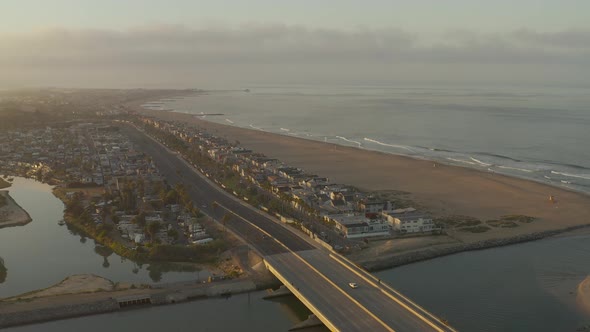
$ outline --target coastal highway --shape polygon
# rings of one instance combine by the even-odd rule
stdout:
[[[172,186],[180,182],[185,185],[187,192],[199,208],[217,220],[221,220],[227,213],[231,216],[225,226],[235,232],[248,242],[263,255],[269,255],[291,251],[307,250],[316,248],[309,243],[282,226],[276,223],[268,217],[237,201],[226,193],[222,192],[220,188],[211,183],[189,164],[182,160],[178,154],[172,152],[150,138],[145,134],[132,127],[126,125],[120,127],[122,132],[128,136],[138,149],[151,156],[161,173]],[[283,245],[267,237],[260,229],[269,234]],[[212,202],[217,202],[220,206],[215,208]]]
[[[139,149],[150,155],[170,184],[184,183],[192,199],[199,204],[206,204],[203,210],[219,221],[227,214],[232,216],[226,226],[243,238],[264,256],[265,262],[271,271],[330,329],[338,331],[455,331],[429,313],[396,292],[382,284],[373,277],[353,264],[346,264],[337,260],[325,250],[319,249],[285,227],[275,222],[263,214],[245,205],[210,182],[176,154],[132,127],[122,125],[121,130],[134,142]],[[349,282],[355,282],[360,286],[354,289],[349,286]],[[216,202],[220,205],[214,208],[212,202]]]

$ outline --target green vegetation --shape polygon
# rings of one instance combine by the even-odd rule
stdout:
[[[462,232],[481,233],[489,231],[491,228],[481,225],[477,225],[479,226],[467,227],[459,228],[458,230]]]
[[[434,223],[448,227],[457,227],[455,228],[464,227],[469,227],[479,225],[481,224],[481,221],[475,218],[467,216],[456,215],[452,216],[444,217],[434,219]]]
[[[4,282],[6,280],[7,274],[7,270],[4,264],[4,260],[0,257],[0,284]]]
[[[83,207],[81,193],[76,193],[71,199],[65,201],[65,219],[68,223],[68,228],[89,237],[93,238],[97,242],[103,245],[119,255],[139,262],[158,261],[204,263],[208,264],[214,263],[222,252],[227,249],[227,243],[220,239],[204,245],[194,246],[163,245],[153,244],[149,244],[149,249],[141,246],[135,248],[130,248],[112,239],[116,231],[112,225],[99,224],[98,225],[93,222],[88,210]],[[160,228],[159,223],[149,223],[146,227],[148,233],[152,239],[154,235]],[[145,215],[140,214],[134,222],[145,224]]]
[[[523,223],[530,223],[536,220],[538,218],[522,215],[505,215],[501,217],[501,220],[508,221],[515,221]]]
[[[512,228],[520,226],[516,223],[516,222],[504,220],[489,220],[485,222],[489,225],[489,226],[501,228]]]
[[[205,263],[215,263],[221,253],[227,249],[227,245],[225,241],[221,240],[216,240],[204,245],[187,246],[171,245],[156,245],[151,248],[147,256],[150,261],[167,261],[182,262]]]

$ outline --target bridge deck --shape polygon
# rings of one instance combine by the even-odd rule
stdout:
[[[376,284],[373,280],[363,278],[360,273],[346,267],[323,251],[318,249],[289,253],[273,255],[265,259],[272,272],[332,330],[345,331],[453,331],[439,321],[425,314],[417,307]],[[354,282],[358,284],[358,288],[354,289],[349,286],[349,282]]]

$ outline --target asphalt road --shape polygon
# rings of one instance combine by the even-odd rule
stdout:
[[[188,194],[198,208],[219,221],[230,211],[238,215],[231,214],[226,226],[239,235],[253,246],[263,255],[269,255],[291,251],[296,251],[314,249],[313,246],[289,230],[278,224],[260,212],[256,211],[222,192],[220,188],[210,183],[200,173],[174,153],[154,141],[143,133],[132,127],[124,125],[120,128],[140,150],[151,156],[160,172],[166,179],[171,186],[180,183],[184,184]],[[271,238],[267,236],[257,228],[253,227],[250,222],[269,234]],[[287,248],[272,240],[273,237],[286,246]],[[213,202],[217,202],[219,206],[215,208]]]
[[[287,287],[300,293],[302,302],[308,301],[340,331],[452,331],[439,322],[434,322],[435,328],[419,316],[426,317],[406,300],[400,299],[379,287],[364,279],[354,272],[355,267],[348,268],[331,258],[327,252],[319,250],[296,234],[275,222],[268,217],[223,192],[177,155],[151,139],[141,132],[129,126],[122,126],[122,130],[136,144],[137,148],[151,156],[160,171],[170,184],[183,183],[192,199],[200,209],[220,221],[227,214],[231,216],[225,225],[243,238],[258,250],[269,264],[289,281]],[[349,286],[349,282],[355,282],[360,286],[354,289]],[[213,202],[217,202],[220,206],[214,207]]]

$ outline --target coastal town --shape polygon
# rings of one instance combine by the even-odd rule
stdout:
[[[148,156],[138,150],[118,129],[107,122],[92,123],[81,123],[21,131],[8,131],[0,134],[0,173],[31,177],[57,186],[56,191],[65,194],[65,199],[70,202],[78,192],[70,188],[92,188],[83,199],[83,207],[96,226],[114,225],[127,246],[141,245],[149,239],[162,244],[205,244],[214,240],[197,221],[200,211],[180,188],[166,188],[166,181]],[[341,250],[350,245],[359,245],[357,240],[367,238],[386,238],[407,234],[429,234],[442,231],[431,218],[411,207],[396,209],[395,202],[379,200],[348,185],[331,183],[328,178],[306,173],[301,169],[286,165],[278,160],[243,148],[195,128],[141,117],[139,123],[159,131],[159,135],[186,145],[182,158],[189,159],[186,151],[194,149],[207,158],[209,169],[193,163],[204,175],[212,178],[231,193],[289,223],[301,224],[297,217],[301,217],[308,227],[320,229],[318,235]],[[287,212],[284,217],[278,212]]]
[[[170,263],[164,271],[198,271],[207,266],[207,277],[182,284],[157,286],[162,272],[149,271],[154,284],[130,284],[119,286],[103,278],[84,275],[71,277],[45,292],[29,294],[26,300],[49,296],[74,296],[57,290],[66,288],[79,293],[94,292],[91,287],[77,289],[70,284],[86,279],[88,284],[110,285],[100,296],[106,307],[92,313],[144,303],[167,304],[209,294],[222,295],[277,286],[278,280],[262,264],[268,256],[289,248],[324,248],[328,254],[341,254],[342,263],[376,270],[467,250],[474,250],[538,239],[556,234],[564,230],[526,231],[540,224],[538,218],[520,214],[501,214],[493,219],[482,220],[464,215],[434,213],[403,190],[366,190],[342,181],[333,181],[328,173],[313,172],[247,147],[212,127],[155,115],[153,110],[141,111],[135,103],[114,105],[86,111],[63,120],[7,127],[0,131],[0,173],[8,187],[15,177],[32,179],[51,185],[55,196],[64,203],[63,219],[53,221],[73,234],[94,239],[96,253],[104,257],[103,266],[108,266],[107,257],[113,253],[140,266],[146,263]],[[0,226],[21,226],[31,221],[30,216],[4,190],[0,217],[13,220]],[[247,229],[239,222],[252,211],[291,233],[287,239],[278,233]],[[1,260],[0,277],[8,278],[11,264]],[[210,189],[200,191],[204,180],[225,196],[223,200]],[[133,294],[114,304],[108,294]],[[515,228],[526,235],[506,236]],[[297,244],[292,235],[313,246]],[[16,211],[22,215],[23,222],[15,222]],[[23,299],[16,297],[4,301],[19,303]],[[226,199],[240,203],[232,206]],[[17,321],[30,321],[23,316]]]

